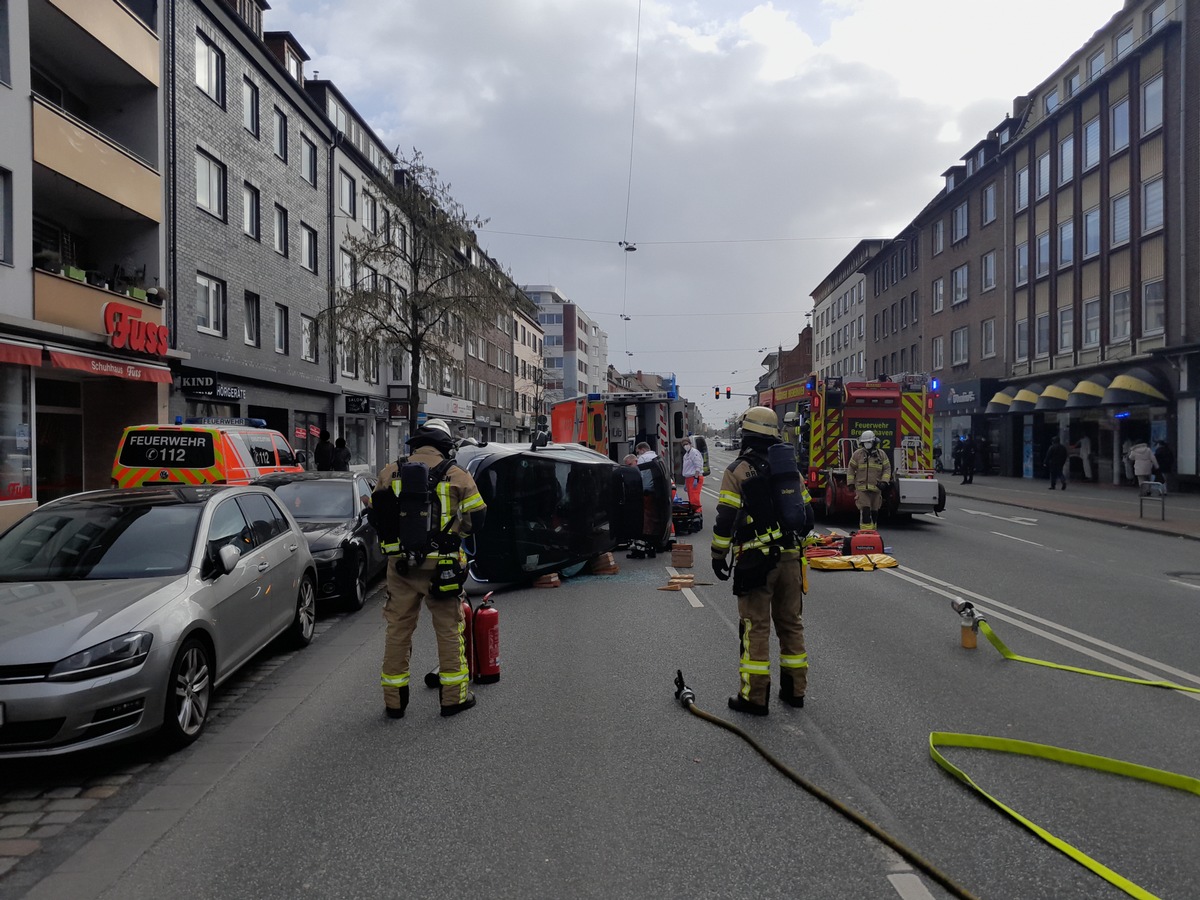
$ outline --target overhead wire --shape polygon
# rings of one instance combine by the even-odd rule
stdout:
[[[628,230],[630,213],[635,150],[638,82],[640,55],[640,33],[642,10],[642,2],[639,0],[635,38],[635,50],[631,110],[631,116],[625,216],[621,241],[619,245],[623,251],[624,262],[623,269],[622,304],[623,328],[625,343],[626,358],[632,356],[628,346],[628,326],[627,307],[629,258],[632,247],[628,241]]]

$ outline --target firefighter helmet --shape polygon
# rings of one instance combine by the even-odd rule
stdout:
[[[864,449],[871,450],[875,444],[876,438],[874,432],[868,429],[862,432],[859,439],[860,444]]]
[[[741,417],[740,426],[743,432],[765,435],[776,439],[780,438],[778,419],[777,415],[771,408],[756,406],[745,411]]]
[[[425,421],[420,427],[424,429],[430,429],[439,431],[445,434],[446,437],[451,437],[451,433],[448,425],[443,419],[433,418]]]

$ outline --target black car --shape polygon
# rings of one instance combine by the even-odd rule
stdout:
[[[375,482],[374,477],[352,472],[316,472],[264,476],[254,482],[271,489],[296,520],[304,533],[317,568],[319,598],[340,598],[350,610],[359,610],[364,605],[369,583],[384,569],[385,559],[380,550],[378,537],[366,514]]]

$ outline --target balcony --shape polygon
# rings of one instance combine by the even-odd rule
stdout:
[[[132,6],[113,0],[30,0],[30,28],[35,48],[35,58],[51,55],[57,57],[68,70],[78,73],[85,81],[95,84],[127,84],[140,82],[158,87],[161,79],[160,43],[153,24],[154,19],[145,3],[136,4],[147,8],[145,16],[137,14]]]
[[[114,302],[137,311],[141,315],[129,315],[146,323],[162,325],[164,320],[163,307],[149,302],[89,284],[80,278],[83,272],[76,272],[74,277],[42,271],[34,271],[34,320],[100,334],[107,333],[104,317],[106,303]]]

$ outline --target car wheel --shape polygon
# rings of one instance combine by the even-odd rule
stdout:
[[[350,611],[358,611],[364,607],[368,588],[368,581],[367,562],[365,554],[361,552],[354,552],[350,567],[353,574],[353,579],[346,587],[344,594],[344,601],[346,608]]]
[[[203,641],[191,637],[179,650],[168,678],[164,716],[161,734],[164,741],[170,748],[177,749],[191,744],[199,737],[206,724],[213,683],[213,668],[211,651]]]
[[[310,575],[305,575],[302,579],[297,599],[295,616],[286,633],[288,642],[299,649],[306,646],[312,641],[315,631],[316,603],[316,591],[313,579]]]

